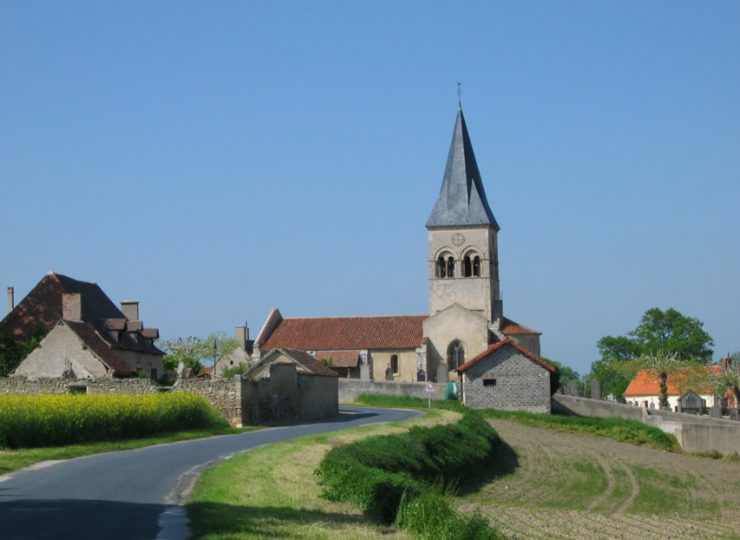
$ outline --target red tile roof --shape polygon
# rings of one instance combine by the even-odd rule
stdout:
[[[402,315],[398,316],[364,316],[301,318],[287,318],[282,320],[262,346],[262,349],[284,348],[325,351],[396,348],[415,348],[420,346],[423,338],[423,321],[427,319],[425,315]]]
[[[463,372],[487,357],[494,352],[506,346],[511,346],[529,358],[542,366],[550,372],[555,372],[556,368],[535,354],[508,338],[501,341],[494,343],[485,350],[453,371]]]
[[[707,384],[703,384],[701,378],[707,375],[707,371],[711,370],[715,375],[719,374],[719,366],[713,365],[702,369],[693,369],[685,370],[673,373],[668,372],[667,385],[668,395],[673,395],[680,396],[686,391],[690,389],[699,394],[713,394],[713,389]],[[660,394],[659,374],[658,370],[649,369],[645,369],[637,372],[624,392],[624,396],[654,396]]]
[[[530,334],[541,335],[542,333],[538,331],[525,326],[519,324],[505,317],[502,322],[502,332],[507,335],[526,334]]]
[[[317,351],[315,356],[318,360],[327,359],[331,360],[330,368],[356,368],[359,363],[360,350],[350,350],[348,351]]]

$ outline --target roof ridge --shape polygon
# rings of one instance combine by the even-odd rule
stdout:
[[[304,320],[327,319],[339,319],[362,318],[381,318],[404,317],[430,317],[426,314],[390,314],[388,315],[341,315],[319,316],[290,317],[283,317],[283,321],[294,320]]]

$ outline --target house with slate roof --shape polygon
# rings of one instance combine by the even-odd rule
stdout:
[[[331,359],[331,366],[345,376],[369,380],[407,382],[430,380],[440,382],[457,378],[468,361],[483,354],[505,364],[534,365],[534,370],[509,369],[497,379],[497,387],[485,386],[485,392],[501,394],[511,387],[508,378],[519,378],[517,385],[530,388],[538,397],[537,408],[547,393],[547,408],[549,412],[549,374],[555,369],[540,358],[540,332],[520,324],[505,316],[500,291],[498,234],[500,229],[487,199],[463,113],[459,106],[439,196],[426,223],[428,234],[428,260],[429,314],[416,315],[286,318],[276,308],[270,313],[254,343],[254,358],[258,359],[263,352],[276,348],[300,349],[318,358]]]
[[[13,306],[9,296],[9,313],[0,323],[0,334],[5,334],[18,343],[38,335],[45,335],[39,344],[24,358],[11,375],[30,379],[49,378],[93,379],[104,377],[130,377],[142,372],[155,380],[163,374],[163,352],[153,344],[159,336],[158,328],[145,328],[138,315],[139,303],[134,301],[122,302],[120,310],[97,284],[81,281],[50,271],[17,306]]]

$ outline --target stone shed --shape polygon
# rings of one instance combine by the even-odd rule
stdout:
[[[304,422],[336,417],[338,413],[338,375],[305,351],[279,348],[271,350],[254,366],[244,376],[242,386],[243,415],[247,424]]]
[[[494,344],[456,370],[461,376],[463,400],[465,405],[472,408],[492,408],[546,413],[550,413],[550,374],[556,371],[553,366],[512,340],[506,339]]]

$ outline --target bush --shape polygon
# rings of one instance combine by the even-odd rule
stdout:
[[[484,467],[490,465],[499,440],[496,431],[476,412],[469,410],[458,424],[425,428],[412,428],[409,433],[372,437],[330,450],[320,464],[317,473],[321,478],[325,497],[331,500],[347,501],[361,508],[364,512],[385,523],[394,521],[403,496],[412,499],[421,494],[430,484],[451,485],[473,472],[477,474]]]
[[[73,395],[13,396],[0,396],[0,447],[13,448],[64,445],[91,441],[123,439],[146,436],[163,432],[216,426],[225,422],[205,399],[197,395],[177,392],[147,395]]]

